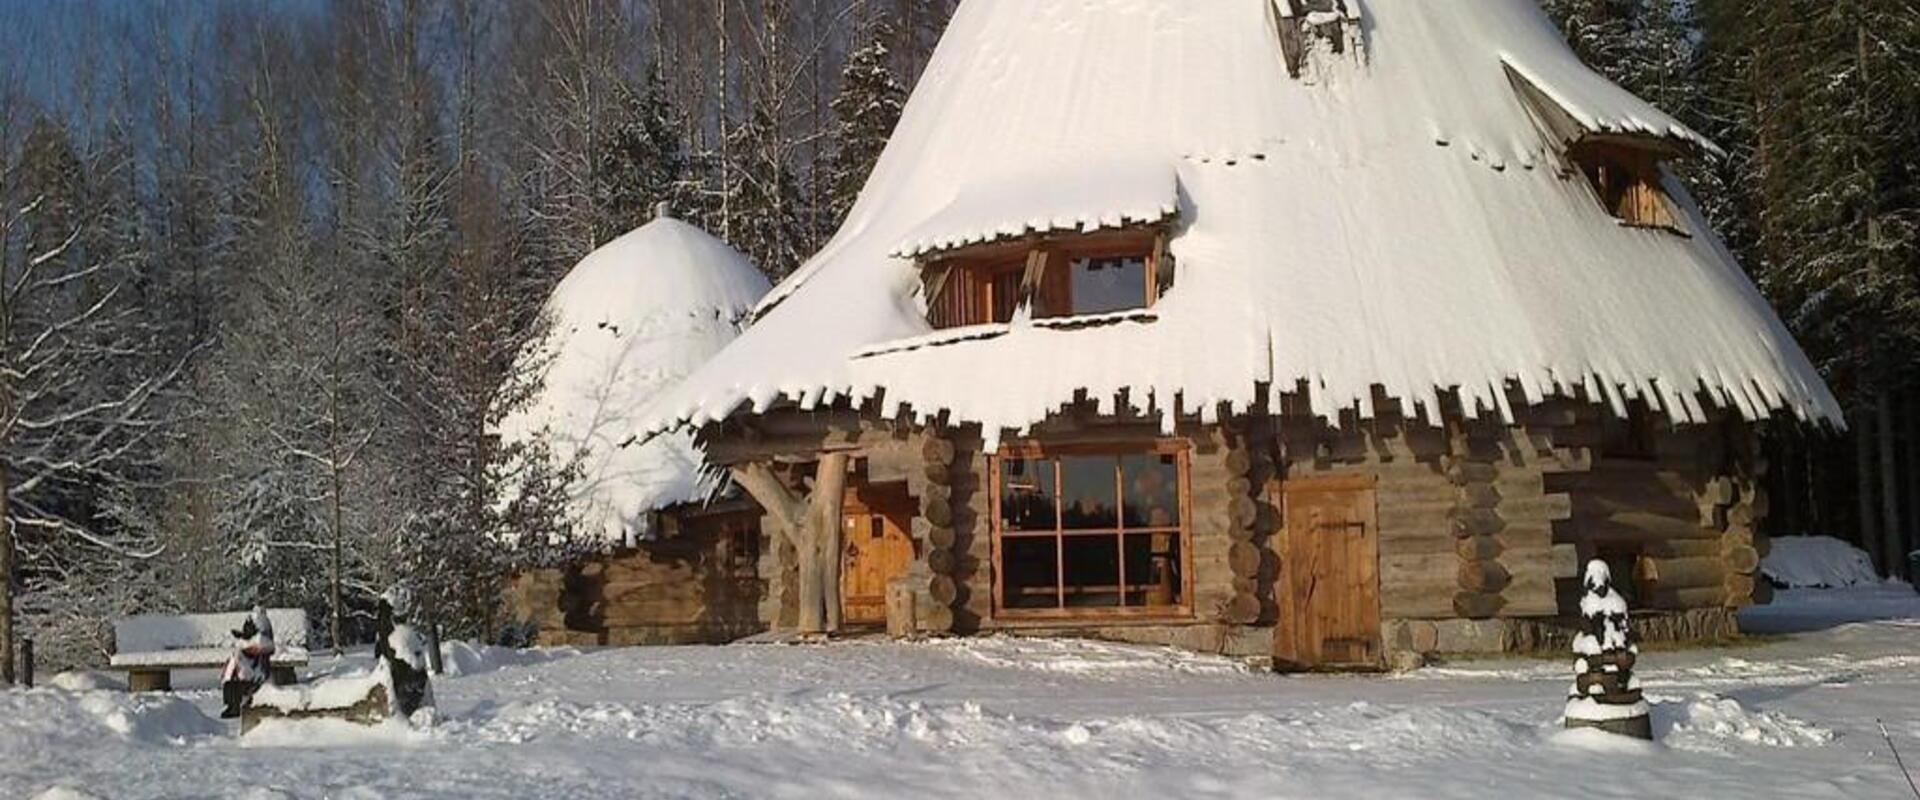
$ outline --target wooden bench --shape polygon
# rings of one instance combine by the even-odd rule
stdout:
[[[130,692],[171,691],[171,672],[184,669],[218,669],[225,666],[236,648],[231,632],[241,628],[252,612],[239,611],[224,613],[188,615],[140,615],[114,621],[115,650],[109,668],[127,672]],[[308,620],[304,609],[272,609],[267,612],[275,632],[272,683],[288,685],[297,681],[296,670],[308,664]]]

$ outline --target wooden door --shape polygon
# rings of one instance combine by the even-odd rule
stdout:
[[[844,624],[861,625],[886,624],[886,585],[909,568],[915,557],[910,528],[915,506],[904,484],[860,484],[849,487],[843,508],[843,561],[841,575],[842,616]]]
[[[1378,532],[1374,478],[1368,476],[1295,480],[1283,482],[1280,493],[1285,513],[1285,531],[1282,539],[1279,587],[1280,620],[1275,635],[1275,661],[1277,667],[1300,669],[1333,668],[1378,668],[1382,663],[1378,569]]]

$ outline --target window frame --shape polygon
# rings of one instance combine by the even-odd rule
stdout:
[[[1168,271],[1167,231],[1161,226],[1035,237],[983,245],[942,253],[923,261],[922,279],[927,298],[927,320],[936,331],[983,325],[1005,324],[1026,308],[1031,319],[1064,319],[1144,312],[1155,308],[1170,283]],[[1138,258],[1145,263],[1140,307],[1092,314],[1050,313],[1049,305],[1064,297],[1066,306],[1071,306],[1071,271],[1074,260]],[[1007,275],[1019,275],[1007,320],[999,319],[999,293]],[[955,310],[975,312],[964,319],[953,319]]]
[[[1686,238],[1691,236],[1681,226],[1677,204],[1666,189],[1660,163],[1668,150],[1640,140],[1612,137],[1587,137],[1568,146],[1564,154],[1574,176],[1584,184],[1594,202],[1621,227],[1664,231]],[[1658,215],[1657,220],[1625,215],[1622,210],[1636,192],[1648,195],[1639,205],[1651,202]],[[1609,197],[1609,173],[1625,173],[1626,180],[1617,199]]]
[[[1047,625],[1091,620],[1133,622],[1189,621],[1195,618],[1194,592],[1193,509],[1191,491],[1191,443],[1181,439],[1156,439],[1148,442],[1130,441],[1060,444],[1021,442],[1006,444],[989,459],[990,538],[992,563],[991,618],[996,623]],[[1061,472],[1058,459],[1078,456],[1109,456],[1115,458],[1116,520],[1114,528],[1068,529],[1064,526],[1058,490]],[[1125,478],[1119,460],[1138,455],[1174,456],[1176,469],[1176,502],[1180,505],[1179,526],[1128,527],[1125,518]],[[1172,532],[1178,540],[1179,602],[1166,606],[1126,606],[1126,537]],[[1010,460],[1051,460],[1055,466],[1055,526],[1049,531],[1017,531],[1008,538],[1002,514],[1002,481],[1005,461]],[[1120,547],[1118,555],[1119,604],[1112,606],[1066,606],[1065,545],[1066,538],[1090,538],[1112,535]],[[1009,538],[1052,539],[1055,543],[1056,562],[1054,580],[1059,600],[1050,608],[1011,608],[1006,603],[1005,541]]]

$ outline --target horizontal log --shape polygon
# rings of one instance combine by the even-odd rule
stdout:
[[[1227,480],[1226,487],[1227,493],[1232,496],[1253,496],[1253,485],[1248,476],[1237,476]]]
[[[955,614],[951,606],[931,605],[916,610],[916,615],[922,630],[934,633],[944,633],[953,631]]]
[[[957,452],[956,447],[952,441],[944,438],[929,436],[923,442],[921,452],[923,461],[932,464],[950,465],[954,462]]]
[[[1451,528],[1455,536],[1486,536],[1498,534],[1506,529],[1508,524],[1503,515],[1495,509],[1483,508],[1462,508],[1451,514]]]
[[[1467,592],[1458,592],[1452,599],[1453,609],[1458,616],[1470,619],[1487,619],[1498,615],[1507,602],[1499,594],[1490,594]]]
[[[1742,574],[1752,574],[1758,569],[1761,558],[1756,548],[1748,545],[1727,548],[1723,554],[1723,562],[1727,572]]]
[[[1764,579],[1758,581],[1753,575],[1733,574],[1728,576],[1725,582],[1725,590],[1726,602],[1729,607],[1739,608],[1752,605],[1756,587],[1760,583],[1764,583]]]
[[[946,486],[952,483],[952,467],[948,464],[929,462],[924,465],[924,475],[929,484]]]
[[[1253,593],[1236,593],[1228,603],[1222,616],[1226,622],[1237,624],[1252,624],[1259,620],[1263,605]]]
[[[958,597],[958,585],[954,579],[946,575],[934,575],[928,582],[928,595],[936,604],[944,606],[951,606]]]
[[[1653,589],[1645,594],[1647,603],[1654,608],[1664,610],[1683,610],[1725,607],[1726,589],[1723,583],[1709,586],[1674,589]]]
[[[1458,495],[1460,506],[1467,508],[1477,508],[1490,509],[1499,506],[1501,501],[1501,496],[1496,488],[1490,484],[1468,484],[1458,488]]]
[[[1259,575],[1262,558],[1260,548],[1248,542],[1235,542],[1229,551],[1228,563],[1233,574],[1244,577],[1255,577]]]
[[[1462,561],[1457,570],[1457,582],[1460,588],[1468,592],[1493,594],[1501,592],[1510,584],[1512,576],[1499,561],[1491,560]]]
[[[1381,614],[1386,618],[1423,619],[1451,618],[1456,615],[1452,603],[1453,595],[1458,591],[1451,581],[1439,586],[1392,583],[1385,581],[1383,576],[1380,590]]]
[[[1588,537],[1597,541],[1636,542],[1648,542],[1672,539],[1708,539],[1717,541],[1719,531],[1702,528],[1692,519],[1678,519],[1657,514],[1627,512],[1604,517],[1576,517],[1559,523],[1556,530],[1570,537]]]
[[[1718,557],[1705,557],[1670,559],[1655,558],[1643,556],[1636,561],[1634,576],[1637,581],[1650,585],[1656,589],[1678,589],[1721,585],[1728,574],[1727,563]]]
[[[958,559],[951,549],[934,547],[927,551],[927,565],[929,570],[935,574],[951,576],[955,573],[958,565]]]
[[[1498,559],[1505,547],[1496,536],[1473,536],[1457,540],[1456,553],[1463,561],[1474,561]]]
[[[936,503],[923,505],[923,516],[933,525],[937,527],[950,527],[954,520],[953,508],[951,503]]]
[[[1697,497],[1703,503],[1725,506],[1733,504],[1739,497],[1734,479],[1728,476],[1717,476],[1711,480],[1707,482]]]
[[[1230,475],[1237,476],[1246,476],[1249,472],[1253,463],[1252,454],[1243,446],[1229,450],[1223,462],[1225,468]]]
[[[1723,549],[1720,539],[1671,539],[1646,543],[1641,550],[1642,554],[1650,557],[1670,559],[1681,558],[1718,557]]]
[[[1526,521],[1557,521],[1569,519],[1574,515],[1573,501],[1569,495],[1562,493],[1556,493],[1526,497],[1506,498],[1496,508],[1502,517],[1511,524]]]
[[[1243,494],[1232,496],[1228,504],[1230,526],[1238,528],[1251,528],[1258,519],[1259,507],[1252,498]]]
[[[1445,471],[1448,478],[1457,485],[1464,485],[1474,483],[1492,483],[1500,477],[1500,469],[1491,463],[1470,461],[1462,459],[1450,459]]]

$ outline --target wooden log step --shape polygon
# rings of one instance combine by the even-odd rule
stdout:
[[[1457,570],[1457,582],[1460,588],[1468,592],[1475,593],[1496,594],[1504,590],[1511,583],[1512,575],[1499,561],[1492,560],[1462,561]]]

